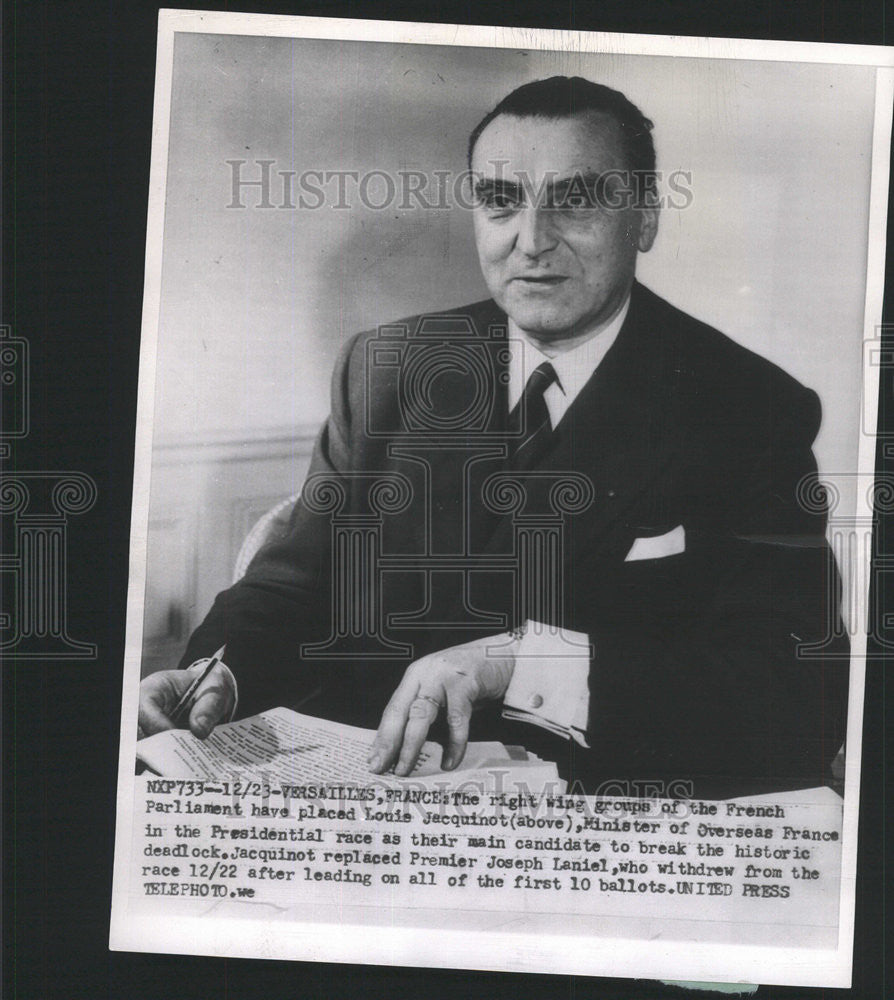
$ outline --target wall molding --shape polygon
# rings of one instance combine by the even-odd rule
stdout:
[[[319,428],[314,425],[303,425],[299,427],[256,429],[237,435],[230,431],[202,432],[200,439],[184,436],[168,437],[153,444],[152,465],[173,465],[199,462],[205,464],[210,464],[292,457],[304,457],[311,453]]]

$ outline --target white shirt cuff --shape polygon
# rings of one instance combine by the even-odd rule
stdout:
[[[588,636],[582,633],[547,626],[529,621],[520,642],[512,677],[504,698],[503,717],[539,726],[567,739],[572,739],[587,748],[586,735],[589,706],[588,680],[591,651]]]

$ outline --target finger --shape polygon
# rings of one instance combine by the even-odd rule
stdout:
[[[464,692],[447,689],[446,719],[448,727],[448,742],[442,760],[442,770],[451,770],[457,767],[463,759],[468,743],[470,720],[474,705]]]
[[[396,776],[406,776],[412,771],[432,724],[435,720],[443,704],[442,698],[433,693],[420,691],[410,706],[399,757],[395,770]]]
[[[373,773],[383,773],[392,765],[403,742],[405,729],[409,715],[410,707],[418,692],[418,681],[405,676],[393,694],[385,709],[376,735],[374,739],[368,761],[370,769]]]
[[[235,697],[228,674],[216,666],[203,682],[195,696],[189,716],[189,729],[198,739],[205,739],[219,722],[230,717],[233,708]]]
[[[138,712],[138,738],[175,728],[173,724],[164,712],[160,704],[155,701],[151,692],[144,695],[141,691],[140,702]]]
[[[138,714],[138,728],[140,738],[174,728],[173,720],[168,716],[179,695],[180,691],[185,689],[190,679],[184,671],[173,670],[155,672],[144,679],[140,684]]]

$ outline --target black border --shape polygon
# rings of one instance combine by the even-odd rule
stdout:
[[[3,920],[5,996],[38,1000],[265,998],[304,997],[355,1000],[376,997],[648,998],[684,993],[642,981],[109,953],[108,938],[138,358],[152,114],[157,6],[138,0],[77,3],[58,0],[3,2],[2,321],[31,348],[31,433],[16,444],[3,469],[79,470],[91,474],[100,490],[97,504],[73,523],[69,541],[69,622],[71,635],[99,644],[96,662],[3,663]],[[285,4],[235,3],[235,9],[274,13],[687,35],[878,44],[893,38],[894,6],[883,1],[777,0],[732,3],[655,0],[571,0],[567,3],[494,2],[372,3],[358,1]],[[853,989],[849,990],[761,987],[758,996],[772,998],[852,997],[859,1000],[888,997],[884,957],[886,770],[894,772],[886,739],[885,660],[869,661],[865,722]],[[878,468],[890,473],[894,464],[891,367],[882,372]],[[875,607],[892,605],[888,575],[877,574]],[[876,551],[890,553],[891,515],[882,519]],[[884,319],[894,323],[889,265]],[[220,3],[187,5],[199,9],[228,8]]]

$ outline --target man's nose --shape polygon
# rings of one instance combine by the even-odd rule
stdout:
[[[528,205],[517,214],[518,224],[516,239],[516,248],[529,257],[535,257],[555,247],[558,241],[554,231],[549,209],[543,206],[533,205]]]

